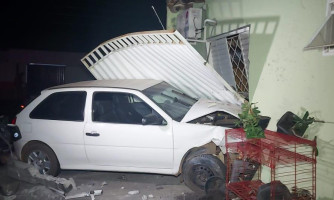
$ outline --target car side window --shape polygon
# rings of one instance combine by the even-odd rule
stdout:
[[[57,92],[50,95],[37,105],[30,114],[30,118],[35,119],[61,120],[68,121],[84,121],[84,112],[86,97],[86,91],[72,91],[70,92]]]
[[[142,119],[146,116],[153,113],[159,117],[163,118],[147,104],[135,95],[127,93],[101,92],[95,92],[93,96],[92,109],[92,121],[97,122],[121,123],[130,124],[142,124]]]

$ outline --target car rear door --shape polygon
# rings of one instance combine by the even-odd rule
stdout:
[[[42,101],[30,112],[30,106],[25,114],[24,119],[29,119],[19,122],[21,131],[24,136],[23,140],[34,140],[41,141],[48,145],[56,154],[63,169],[74,168],[78,168],[87,162],[85,154],[84,143],[83,137],[82,137],[85,124],[85,119],[84,112],[87,93],[83,90],[77,90],[66,89],[49,94],[45,94],[39,97]]]
[[[153,113],[161,117],[154,109],[141,99],[149,99],[139,92],[128,90],[117,89],[113,91],[107,90],[101,90],[89,93],[91,101],[88,106],[91,106],[91,118],[87,121],[84,132],[85,147],[88,160],[92,165],[109,166],[109,170],[116,169],[126,168],[131,171],[143,171],[139,168],[149,168],[156,169],[161,168],[168,169],[173,167],[173,144],[172,125],[166,121],[160,125],[142,125],[142,116]]]

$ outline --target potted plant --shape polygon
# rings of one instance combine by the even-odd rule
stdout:
[[[246,102],[242,104],[242,111],[239,115],[238,113],[239,119],[239,120],[236,125],[238,126],[242,126],[246,134],[246,138],[248,139],[255,138],[265,138],[264,131],[265,125],[264,128],[259,125],[259,123],[261,119],[259,108],[253,103]],[[269,118],[267,123],[266,126],[268,123],[270,118]]]
[[[309,126],[311,124],[316,121],[315,118],[311,117],[309,117],[309,113],[307,110],[302,118],[301,118],[295,115],[293,117],[293,122],[295,123],[292,128],[292,131],[295,136],[303,137],[304,134],[306,130]]]

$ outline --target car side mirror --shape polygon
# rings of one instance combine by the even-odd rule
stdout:
[[[164,120],[160,117],[157,116],[157,115],[150,113],[152,114],[149,114],[143,117],[142,120],[142,125],[164,125],[163,122]]]

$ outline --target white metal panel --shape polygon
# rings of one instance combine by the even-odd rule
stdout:
[[[318,48],[326,47],[330,46],[334,46],[334,13],[332,13],[332,14],[328,16],[325,22],[320,28],[314,36],[310,43],[303,49],[306,50]]]
[[[236,83],[234,77],[231,61],[227,43],[226,38],[222,38],[211,42],[210,51],[211,49],[212,63],[214,68],[218,74],[226,80],[229,84],[235,88],[236,88]]]
[[[250,24],[242,27],[232,30],[228,32],[217,35],[208,39],[208,42],[210,42],[210,60],[213,65],[214,69],[233,87],[237,89],[241,93],[248,97],[249,61],[248,57],[249,51],[249,38]],[[236,56],[237,49],[240,48],[242,54]],[[235,58],[240,59],[239,61],[236,61]],[[235,43],[231,42],[233,41],[238,41]],[[246,83],[243,81],[247,79]]]
[[[169,31],[157,31],[153,32],[145,32],[125,35],[108,41],[102,44],[81,60],[96,79],[150,79],[163,80],[182,90],[192,96],[200,98],[201,97],[228,102],[240,105],[243,100],[215,71],[210,65],[204,65],[205,61],[198,53],[177,31],[173,32]],[[113,47],[118,46],[114,48],[110,52],[99,59],[95,56],[94,51],[100,47],[107,46],[106,43]],[[119,40],[128,41],[123,43],[133,43],[133,45],[120,45]]]
[[[242,49],[243,56],[244,60],[244,62],[247,72],[247,78],[249,78],[249,63],[250,65],[248,54],[249,56],[249,36],[250,38],[249,30],[243,33],[240,33],[239,36]]]

